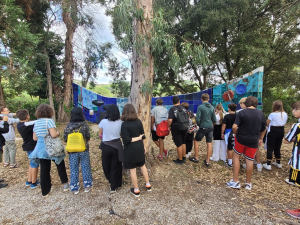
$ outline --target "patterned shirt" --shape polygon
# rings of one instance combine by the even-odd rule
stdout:
[[[35,123],[33,131],[34,132],[36,133],[37,137],[43,137],[47,134],[49,129],[54,127],[55,129],[55,123],[52,119],[48,118],[41,118],[39,119],[35,122]]]
[[[300,141],[300,123],[295,123],[292,128],[286,136],[286,140],[290,142],[294,141],[294,147],[293,145],[292,155],[290,159],[289,163],[293,168],[294,169],[300,170],[300,157],[299,146],[298,148]]]

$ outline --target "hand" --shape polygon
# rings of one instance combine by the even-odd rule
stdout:
[[[171,131],[171,127],[168,127],[168,131]]]
[[[141,141],[142,139],[145,134],[141,134],[139,137]]]
[[[224,134],[222,134],[221,137],[223,139],[225,139]]]
[[[263,139],[260,138],[258,143],[259,147],[263,142]]]
[[[6,116],[5,116],[2,118],[4,119],[2,120],[7,122],[8,121],[8,117]]]

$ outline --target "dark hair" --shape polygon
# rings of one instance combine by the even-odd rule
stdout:
[[[119,108],[118,109],[117,105],[113,104],[110,104],[107,108],[106,110],[105,119],[108,119],[110,121],[116,121],[120,119],[120,115]]]
[[[29,115],[29,111],[26,109],[21,109],[17,111],[16,114],[17,116],[21,121],[26,120],[27,116]]]
[[[163,99],[159,98],[156,100],[156,104],[159,105],[163,105]]]
[[[209,95],[206,93],[205,93],[201,95],[201,100],[206,101],[210,100],[209,99]]]
[[[35,115],[38,119],[41,118],[52,118],[53,114],[54,116],[54,111],[50,105],[46,104],[41,104],[37,109],[35,113]]]
[[[283,111],[284,113],[283,104],[281,100],[276,100],[278,101],[274,101],[272,107],[272,112],[274,112],[278,111],[282,113]]]
[[[292,110],[293,109],[300,109],[300,101],[297,101],[295,102],[291,105]]]
[[[178,104],[180,100],[178,96],[174,96],[172,99],[172,103],[174,104]]]
[[[228,107],[230,110],[235,112],[237,107],[238,106],[234,103],[230,103],[228,106]]]
[[[1,107],[0,108],[0,113],[7,107],[3,106]]]
[[[121,120],[124,121],[133,121],[138,119],[138,117],[135,109],[133,105],[131,104],[126,104],[123,109],[122,114]]]
[[[186,102],[182,102],[181,105],[182,106],[186,109],[189,109],[189,104]]]
[[[256,108],[258,104],[258,99],[257,98],[253,96],[249,96],[249,98],[248,96],[245,102],[245,106],[247,107],[251,107],[252,106]]]
[[[82,108],[78,107],[74,107],[71,111],[70,118],[71,116],[70,121],[71,122],[81,122],[85,121],[85,119]]]

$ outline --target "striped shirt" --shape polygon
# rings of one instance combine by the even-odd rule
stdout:
[[[286,140],[290,142],[294,141],[294,144],[292,152],[292,156],[290,159],[289,163],[293,168],[294,169],[300,170],[300,157],[299,146],[298,146],[300,142],[300,123],[295,123],[292,128],[286,136]],[[295,139],[295,140],[292,139],[296,138]]]
[[[55,127],[55,123],[52,119],[46,118],[41,118],[37,120],[36,120],[33,131],[34,132],[36,133],[37,137],[43,137],[48,133],[48,129]]]

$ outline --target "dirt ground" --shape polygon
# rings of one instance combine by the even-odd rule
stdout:
[[[151,171],[150,178],[152,185],[152,192],[147,192],[144,186],[143,176],[139,176],[139,183],[141,191],[141,198],[136,198],[129,193],[131,185],[130,178],[124,173],[124,185],[113,195],[109,195],[109,185],[103,173],[101,162],[101,152],[98,148],[100,141],[94,133],[91,139],[90,152],[94,184],[92,192],[88,193],[81,192],[77,195],[63,191],[54,163],[51,172],[53,187],[48,198],[42,197],[40,188],[33,190],[25,186],[29,162],[26,153],[21,149],[22,140],[17,140],[18,149],[17,154],[17,161],[21,167],[13,169],[0,167],[0,177],[5,179],[10,185],[6,188],[0,189],[0,224],[7,224],[151,224],[295,224],[300,222],[287,215],[286,209],[299,208],[300,190],[296,187],[286,184],[284,179],[288,177],[289,168],[287,163],[291,153],[292,145],[282,145],[282,158],[283,170],[272,167],[272,171],[263,170],[260,174],[255,168],[252,178],[253,188],[250,192],[242,188],[238,190],[233,190],[225,187],[225,183],[231,179],[233,175],[232,170],[226,167],[220,162],[212,162],[211,167],[206,168],[201,160],[198,164],[188,161],[182,166],[174,164],[172,160],[176,158],[176,149],[169,135],[165,142],[166,148],[171,150],[168,159],[159,160],[154,157],[158,154],[158,148],[153,145],[153,150],[149,155],[151,163],[147,165]],[[200,146],[200,159],[204,159],[206,155],[205,141],[201,141]],[[240,182],[244,184],[245,176],[245,169],[240,170]],[[260,147],[262,163],[265,158],[265,150]],[[70,174],[67,155],[66,162],[68,175]],[[63,130],[65,124],[60,124],[59,129]]]

